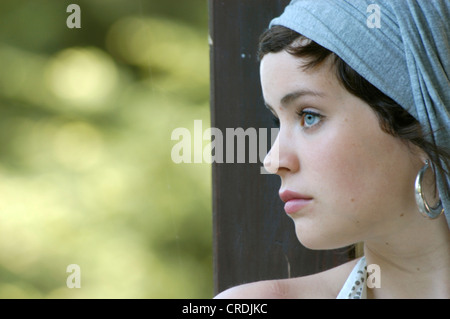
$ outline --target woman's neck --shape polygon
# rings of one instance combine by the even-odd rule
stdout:
[[[379,280],[379,288],[367,289],[367,298],[450,298],[450,233],[444,216],[438,220],[428,220],[424,219],[418,224],[411,225],[382,238],[367,240],[364,245],[364,253],[367,265],[375,264],[379,266],[379,274],[372,274],[371,281]]]

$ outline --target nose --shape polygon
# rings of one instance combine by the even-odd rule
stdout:
[[[299,160],[296,151],[296,144],[291,141],[289,137],[282,134],[281,129],[275,141],[270,150],[267,154],[264,159],[264,167],[269,173],[276,174],[282,177],[287,172],[296,172],[299,168]]]

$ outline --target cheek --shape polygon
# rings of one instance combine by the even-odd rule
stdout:
[[[316,144],[309,154],[309,158],[305,160],[305,165],[311,165],[311,180],[315,181],[317,189],[320,195],[319,199],[329,205],[329,209],[350,214],[364,211],[368,213],[373,212],[372,218],[380,215],[373,215],[378,210],[390,207],[406,197],[410,199],[408,186],[412,182],[408,161],[408,153],[405,146],[399,141],[383,132],[377,127],[370,129],[366,128],[360,130],[348,129],[342,129],[331,134],[331,138],[326,139]]]
[[[331,139],[326,143],[319,145],[315,151],[311,152],[311,158],[307,159],[311,166],[311,180],[317,181],[317,186],[320,193],[326,196],[328,201],[333,201],[332,205],[337,202],[345,202],[354,203],[355,199],[360,193],[364,193],[365,184],[361,179],[361,173],[367,171],[368,163],[364,161],[364,155],[360,147],[348,140],[336,139]]]

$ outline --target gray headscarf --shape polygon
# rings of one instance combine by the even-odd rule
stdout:
[[[296,31],[335,53],[363,77],[404,108],[420,122],[425,132],[431,132],[428,138],[438,146],[449,149],[450,143],[450,22],[450,1],[444,0],[294,0],[286,8],[281,16],[272,20],[271,25],[281,25]],[[450,228],[450,179],[438,175],[437,184],[447,220]]]

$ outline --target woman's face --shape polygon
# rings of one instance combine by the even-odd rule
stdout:
[[[381,130],[376,114],[365,102],[351,94],[339,83],[333,71],[331,62],[327,60],[320,66],[306,72],[299,67],[303,60],[283,52],[267,54],[262,60],[260,70],[263,95],[267,106],[280,121],[280,133],[265,160],[266,169],[281,176],[280,193],[291,191],[302,195],[306,200],[287,203],[288,215],[293,219],[298,239],[307,247],[314,249],[328,249],[340,247],[367,240],[377,240],[403,228],[418,215],[414,197],[414,181],[417,173],[423,164],[405,143]]]

